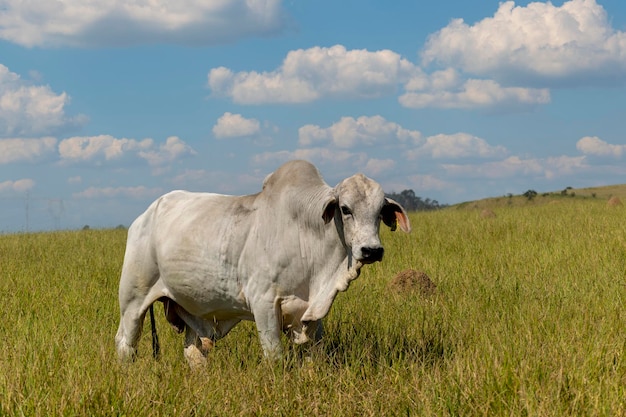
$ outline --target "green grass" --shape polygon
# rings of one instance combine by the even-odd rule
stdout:
[[[482,219],[479,211],[453,208],[437,212],[411,214],[413,234],[383,231],[386,253],[384,262],[366,266],[360,278],[338,297],[325,322],[327,332],[324,347],[314,352],[312,363],[301,358],[299,349],[290,349],[283,364],[265,363],[253,323],[242,323],[210,352],[210,367],[200,372],[190,372],[182,354],[182,337],[174,333],[164,319],[160,305],[156,310],[163,357],[157,363],[151,357],[149,320],[145,327],[138,360],[128,367],[117,363],[113,341],[118,322],[117,287],[125,243],[125,230],[101,230],[0,236],[0,415],[20,416],[81,415],[173,416],[206,415],[330,415],[335,416],[426,415],[501,416],[626,415],[626,208],[606,206],[606,200],[574,198],[556,204],[495,207],[496,218]],[[437,285],[437,293],[431,298],[393,292],[386,287],[397,273],[409,267],[426,272]]]

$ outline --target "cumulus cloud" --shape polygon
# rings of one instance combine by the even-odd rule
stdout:
[[[556,156],[558,157],[549,157],[543,160],[544,164],[544,175],[546,179],[551,179],[563,176],[566,176],[581,172],[583,170],[588,170],[590,167],[585,157]]]
[[[422,157],[428,157],[436,159],[452,159],[472,157],[488,158],[501,157],[507,153],[507,149],[500,145],[494,146],[489,145],[484,139],[465,133],[457,133],[452,135],[440,134],[428,137],[422,145],[414,149],[407,152],[407,159],[412,160]]]
[[[105,162],[119,160],[128,156],[135,156],[143,159],[153,166],[165,164],[186,155],[194,155],[196,152],[177,136],[168,137],[164,144],[156,145],[153,139],[148,138],[141,140],[123,138],[119,139],[108,135],[98,135],[100,136],[74,137],[62,140],[59,144],[59,152],[62,162],[66,163],[87,162],[94,162],[101,164]]]
[[[52,137],[43,137],[45,138],[27,139],[0,139],[0,164],[4,164],[16,162],[34,162],[45,156],[55,152],[57,140]]]
[[[305,149],[299,149],[292,151],[266,152],[255,155],[252,159],[253,163],[263,166],[276,167],[283,163],[293,159],[301,159],[308,160],[318,165],[351,166],[356,166],[361,167],[366,164],[368,158],[365,153],[355,153],[344,150],[340,150],[325,148],[309,148]]]
[[[81,162],[97,160],[103,160],[108,161],[118,159],[130,152],[136,152],[149,149],[153,147],[153,141],[150,139],[145,139],[141,141],[126,138],[118,139],[109,135],[98,135],[100,136],[80,137],[72,137],[61,141],[59,145],[59,153],[62,160],[68,162]]]
[[[194,45],[206,45],[221,44],[252,36],[265,36],[275,34],[283,30],[287,22],[286,15],[280,0],[227,0],[221,1],[187,0],[172,1],[164,0],[138,0],[131,2],[122,2],[106,0],[92,0],[88,2],[80,0],[36,1],[4,0],[0,9],[0,38],[28,47],[71,46],[89,47],[96,46],[122,46],[146,43],[164,43]]]
[[[396,166],[396,162],[391,159],[379,159],[373,158],[368,160],[364,168],[364,172],[369,175],[378,175],[384,172],[390,171]]]
[[[455,88],[461,84],[462,79],[459,73],[453,68],[448,68],[444,70],[438,70],[428,74],[421,69],[415,72],[410,79],[406,82],[405,87],[407,91],[430,90],[445,90]]]
[[[83,191],[73,194],[73,198],[88,199],[107,199],[121,197],[140,200],[157,196],[163,193],[162,189],[158,188],[150,188],[143,186],[137,186],[135,187],[90,187]]]
[[[31,179],[22,179],[14,181],[9,180],[9,181],[0,182],[0,193],[23,192],[29,191],[29,190],[33,189],[35,185],[35,181]]]
[[[455,186],[453,184],[429,174],[430,175],[413,175],[408,177],[409,181],[414,188],[418,190],[443,190],[451,188]]]
[[[171,162],[182,157],[198,154],[198,153],[177,136],[172,136],[167,138],[164,144],[159,145],[158,149],[143,149],[139,151],[139,156],[147,161],[150,165],[155,166]]]
[[[554,178],[558,176],[567,175],[588,168],[585,157],[572,157],[564,156],[541,159],[535,158],[523,159],[518,156],[512,156],[503,160],[483,163],[481,164],[444,164],[442,166],[449,175],[457,177],[470,178],[498,179],[517,176],[523,176],[544,177],[548,179]]]
[[[256,105],[267,103],[305,103],[325,98],[360,99],[375,98],[394,94],[404,86],[405,93],[398,99],[403,106],[411,108],[437,107],[442,108],[484,108],[497,106],[528,105],[544,104],[550,101],[549,90],[511,86],[506,87],[493,80],[470,79],[466,81],[453,67],[429,74],[391,50],[370,51],[366,50],[347,50],[342,44],[327,48],[319,47],[290,51],[279,68],[269,72],[242,71],[236,73],[225,67],[212,68],[208,75],[208,84],[214,96],[231,98],[235,103]]]
[[[218,119],[212,130],[217,139],[234,138],[239,137],[252,136],[259,133],[260,129],[260,124],[258,120],[254,119],[246,119],[240,114],[233,114],[229,112],[226,112]]]
[[[246,104],[281,103],[300,103],[309,102],[325,97],[358,98],[372,98],[390,94],[396,91],[399,83],[407,82],[417,69],[414,65],[393,51],[383,50],[373,52],[365,50],[347,50],[341,44],[329,48],[319,47],[289,51],[280,68],[270,72],[241,72],[235,73],[226,67],[212,68],[208,75],[208,84],[214,95],[231,98],[235,103]]]
[[[587,136],[582,138],[577,142],[576,147],[582,154],[597,156],[609,156],[619,158],[624,154],[626,154],[626,145],[614,145],[606,142],[597,137],[591,137]]]
[[[424,91],[409,90],[399,98],[400,105],[410,108],[442,108],[446,109],[457,108],[461,109],[480,108],[489,108],[497,106],[513,107],[546,104],[550,102],[550,93],[548,89],[543,89],[516,87],[504,87],[492,80],[469,79],[456,88],[452,88],[448,90],[435,88]]]
[[[357,146],[368,146],[395,141],[417,143],[421,138],[421,133],[418,131],[405,129],[393,122],[390,122],[381,116],[362,116],[356,119],[349,117],[342,117],[338,122],[327,128],[322,128],[317,125],[305,125],[299,129],[299,144],[302,146],[309,146],[324,142],[330,141],[334,146],[341,148],[351,148]]]
[[[557,7],[550,2],[533,2],[525,6],[516,6],[513,1],[502,2],[493,17],[486,18],[470,26],[461,19],[454,19],[449,25],[430,36],[422,52],[422,58],[425,65],[432,63],[459,68],[465,72],[485,76],[509,83],[516,80],[534,81],[538,85],[548,85],[555,80],[586,78],[590,80],[600,81],[606,77],[626,79],[626,33],[612,28],[606,12],[595,0],[570,0]]]
[[[57,94],[48,86],[34,85],[24,80],[17,74],[12,72],[5,66],[0,63],[0,136],[30,136],[47,135],[83,124],[86,120],[85,116],[68,117],[65,113],[65,107],[69,104],[70,98],[65,92]]]

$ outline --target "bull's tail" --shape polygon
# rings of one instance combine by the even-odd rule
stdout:
[[[152,340],[153,357],[157,360],[159,359],[160,351],[160,347],[157,333],[155,320],[153,308],[153,304],[151,304],[149,308],[151,326]]]

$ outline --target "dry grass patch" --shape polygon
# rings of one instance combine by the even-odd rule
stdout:
[[[496,213],[493,211],[489,209],[483,209],[480,214],[481,218],[493,218],[497,217]]]
[[[425,272],[413,270],[414,269],[407,269],[397,274],[389,284],[389,287],[394,291],[398,293],[417,292],[423,296],[426,297],[433,295],[436,291],[436,285]]]
[[[620,197],[614,196],[608,200],[608,201],[607,205],[610,207],[619,207],[623,206],[623,204],[619,198]]]

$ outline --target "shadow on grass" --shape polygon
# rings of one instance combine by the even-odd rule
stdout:
[[[381,330],[376,328],[372,322],[360,323],[360,327],[340,326],[337,331],[328,331],[319,345],[312,347],[293,346],[288,347],[288,357],[298,362],[309,358],[316,362],[324,362],[335,368],[352,367],[356,365],[374,368],[381,366],[391,367],[402,366],[409,364],[422,366],[428,368],[438,367],[453,356],[453,343],[449,340],[447,330],[437,323],[430,323],[419,332],[407,332],[403,334],[400,330]]]

